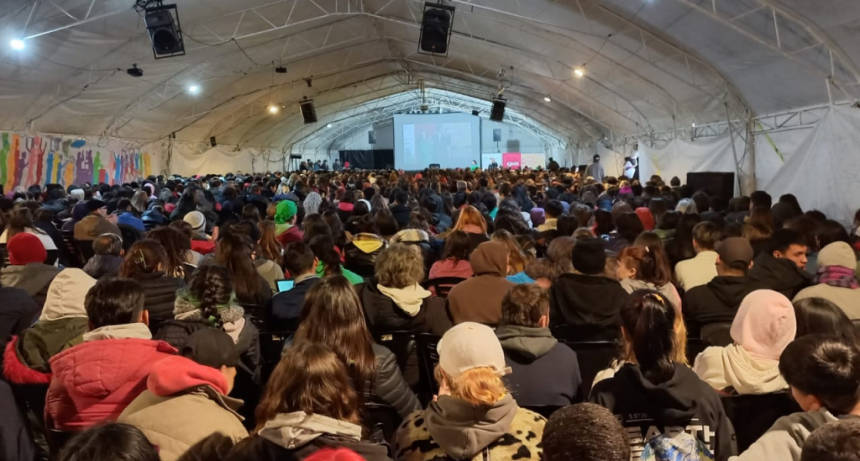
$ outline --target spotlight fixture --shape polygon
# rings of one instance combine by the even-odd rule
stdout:
[[[278,106],[272,105],[270,105],[268,109],[268,111],[272,114],[277,114],[279,111],[280,110]]]
[[[12,39],[10,43],[11,48],[15,50],[22,50],[25,48],[25,44],[24,40],[20,39]]]
[[[454,7],[441,4],[432,4],[427,2],[424,6],[421,28],[419,39],[419,53],[443,56],[447,56],[450,43],[450,39],[453,29],[453,23],[455,11]]]
[[[163,5],[162,0],[149,0],[146,4],[144,21],[151,40],[154,58],[159,59],[185,55],[185,51],[178,11],[175,4]]]
[[[480,115],[480,111],[478,110],[472,110],[472,115],[474,116],[478,116]]]
[[[696,128],[696,123],[694,122],[692,122],[692,128]]]
[[[311,78],[306,78],[305,80],[308,88],[312,87],[312,76]]]
[[[283,66],[280,66],[275,68],[275,72],[281,74],[286,74],[287,72],[287,68]]]
[[[582,68],[578,68],[574,70],[575,75],[580,78],[584,76],[584,71]]]
[[[326,128],[332,128],[332,124],[330,123],[326,125]]]
[[[548,95],[543,98],[545,102],[549,103],[552,102],[552,98]]]
[[[136,78],[143,77],[144,74],[142,69],[138,68],[136,63],[131,68],[127,69],[127,74],[131,76]]]
[[[199,93],[200,89],[198,85],[194,84],[193,84],[188,87],[188,92],[195,95]]]

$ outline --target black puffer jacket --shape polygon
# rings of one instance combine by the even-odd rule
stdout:
[[[388,404],[398,411],[401,417],[405,418],[411,413],[422,409],[417,398],[404,379],[398,366],[395,355],[389,350],[383,346],[374,343],[373,350],[376,360],[376,382],[372,389],[372,394],[364,397],[366,401]]]
[[[445,299],[432,296],[425,299],[421,309],[416,316],[411,316],[396,305],[392,299],[381,293],[375,281],[373,283],[361,284],[355,287],[361,300],[369,328],[372,334],[382,334],[394,332],[425,333],[431,333],[441,337],[453,325],[447,314]]]
[[[147,274],[142,274],[134,278],[141,286],[145,294],[144,307],[149,313],[150,323],[150,327],[153,332],[156,332],[161,322],[174,319],[173,311],[176,298],[176,294],[178,290],[185,287],[184,279],[168,277],[162,272],[154,272]]]
[[[353,241],[347,243],[344,247],[344,252],[345,258],[344,267],[349,270],[363,277],[372,277],[374,273],[375,262],[378,256],[388,245],[387,241],[377,235],[364,233],[360,233],[354,237]]]

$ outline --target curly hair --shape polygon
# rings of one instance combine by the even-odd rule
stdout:
[[[424,265],[422,255],[415,245],[393,244],[379,254],[375,264],[375,277],[380,285],[390,288],[405,288],[420,283],[424,278]]]

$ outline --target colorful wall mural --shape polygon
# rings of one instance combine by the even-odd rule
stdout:
[[[119,142],[108,142],[107,147],[99,147],[96,142],[83,139],[48,135],[40,136],[33,136],[10,132],[0,132],[0,182],[7,193],[18,186],[27,187],[35,184],[44,185],[50,183],[57,183],[66,187],[73,184],[94,183],[120,184],[139,180],[153,174],[153,153],[141,151],[137,148],[116,146]]]

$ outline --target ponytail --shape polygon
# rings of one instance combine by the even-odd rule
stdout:
[[[671,281],[671,273],[667,256],[662,248],[654,246],[645,246],[637,245],[625,248],[618,256],[619,261],[624,261],[626,266],[637,270],[637,278],[643,281],[651,283],[658,287],[662,287]]]
[[[626,331],[625,342],[631,342],[628,346],[633,352],[633,358],[642,370],[644,377],[656,385],[668,381],[673,376],[675,364],[672,359],[675,346],[675,311],[670,301],[658,292],[651,290],[636,290],[629,298],[621,310],[622,325]]]

